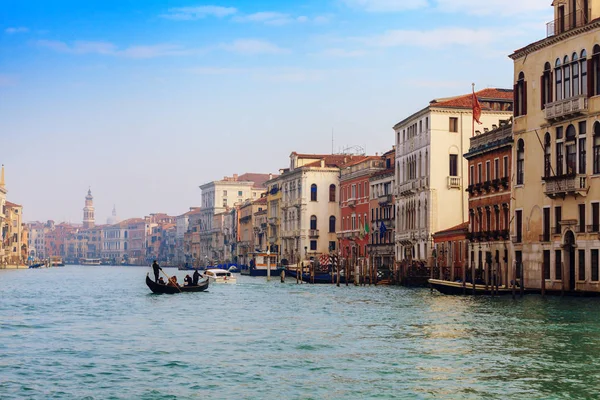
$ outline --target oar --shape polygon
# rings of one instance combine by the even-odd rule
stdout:
[[[160,271],[162,271],[164,275],[168,278],[168,282],[171,282],[171,278],[166,274],[162,268],[160,268]],[[178,284],[174,282],[173,282],[175,286],[181,294],[181,291]]]

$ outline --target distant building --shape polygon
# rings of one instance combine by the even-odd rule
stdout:
[[[0,173],[0,236],[0,255],[0,265],[6,263],[5,257],[5,248],[4,239],[6,220],[6,199],[7,191],[5,185],[5,176],[4,165],[2,165]]]
[[[94,209],[93,202],[93,197],[91,193],[91,189],[89,189],[87,195],[85,199],[85,206],[83,210],[83,228],[88,229],[93,227],[95,223]]]
[[[117,216],[116,205],[113,205],[113,208],[111,216],[107,218],[107,224],[109,225],[113,225],[119,222],[119,220]]]

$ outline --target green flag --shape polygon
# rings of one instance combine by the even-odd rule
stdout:
[[[364,228],[364,232],[365,236],[368,235],[369,235],[370,231],[369,224],[367,223],[365,223]]]

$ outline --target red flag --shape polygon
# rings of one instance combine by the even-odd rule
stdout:
[[[475,93],[473,88],[472,103],[473,115],[473,119],[479,124],[483,124],[480,122],[481,112],[481,107],[478,100],[477,95],[476,97]]]

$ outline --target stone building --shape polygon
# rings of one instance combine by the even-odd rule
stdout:
[[[572,291],[600,291],[600,123],[597,119],[600,112],[600,0],[571,1],[553,1],[554,19],[547,24],[546,37],[517,50],[510,56],[514,62],[515,114],[513,127],[514,143],[512,152],[514,174],[510,177],[513,188],[511,236],[514,250],[515,272],[525,287]]]
[[[510,205],[511,191],[510,178],[512,170],[512,124],[507,121],[501,121],[500,126],[487,132],[478,133],[470,139],[470,149],[464,156],[468,163],[469,177],[467,191],[469,195],[469,236],[470,244],[468,259],[477,279],[488,279],[493,276],[497,276],[499,284],[509,283],[509,271],[512,259],[510,237],[509,233],[510,225]],[[457,249],[450,243],[447,251],[462,254],[465,249]]]
[[[395,191],[396,199],[396,260],[413,259],[430,261],[432,245],[432,234],[467,221],[468,215],[468,201],[466,191],[467,164],[462,155],[468,151],[469,139],[473,134],[473,93],[463,95],[432,100],[426,107],[404,119],[394,126],[396,141]],[[479,129],[490,129],[500,121],[512,117],[513,90],[489,88],[475,92],[482,109]]]
[[[83,228],[88,229],[93,227],[95,223],[95,209],[93,205],[93,197],[91,193],[91,189],[89,189],[87,195],[85,199],[85,206],[83,210]]]

